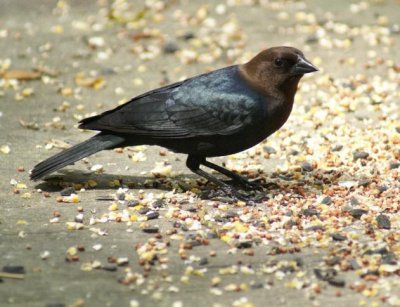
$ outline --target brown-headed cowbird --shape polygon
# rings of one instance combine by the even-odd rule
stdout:
[[[290,115],[299,81],[304,74],[314,72],[318,69],[308,61],[300,50],[290,47],[274,47],[262,51],[246,64],[231,66],[200,75],[147,92],[114,109],[81,121],[79,128],[101,131],[87,140],[59,153],[36,165],[31,173],[31,179],[36,180],[78,160],[105,149],[146,144],[163,146],[175,152],[188,154],[186,165],[193,172],[220,186],[224,192],[239,198],[243,198],[241,194],[228,184],[200,169],[200,165],[206,166],[219,172],[247,187],[251,185],[246,179],[222,167],[207,161],[206,158],[237,153],[258,144],[281,127]]]

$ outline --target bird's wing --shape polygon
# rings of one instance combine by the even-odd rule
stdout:
[[[102,114],[91,120],[82,121],[81,127],[89,129],[102,130],[161,138],[176,138],[213,135],[217,134],[224,135],[231,134],[250,124],[259,113],[256,95],[243,84],[243,80],[238,79],[237,69],[234,66],[201,75],[173,85],[149,92],[135,98],[130,102],[116,109]]]
[[[118,107],[95,116],[89,117],[84,119],[79,122],[79,128],[94,130],[105,130],[117,132],[133,133],[142,126],[148,125],[152,123],[162,122],[166,120],[165,115],[165,109],[163,106],[166,100],[173,89],[178,87],[184,82],[182,81],[165,86],[142,94],[133,98],[126,103]]]
[[[212,135],[217,134],[224,135],[231,134],[250,124],[258,115],[262,104],[258,103],[259,97],[252,91],[247,86],[239,77],[237,70],[229,69],[216,71],[213,75],[206,75],[195,78],[181,85],[178,90],[175,90],[171,96],[166,102],[168,115],[170,119],[176,126],[187,129],[198,135]]]

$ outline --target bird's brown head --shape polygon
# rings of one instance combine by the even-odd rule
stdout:
[[[280,46],[282,47],[273,47],[263,51],[258,54],[247,63],[241,66],[241,70],[246,79],[253,85],[263,91],[269,94],[273,94],[279,91],[285,94],[285,96],[290,96],[294,97],[297,87],[299,81],[304,74],[319,71],[316,67],[306,59],[301,51],[292,47]]]

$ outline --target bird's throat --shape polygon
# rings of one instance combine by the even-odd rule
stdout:
[[[303,75],[294,75],[285,80],[279,87],[279,89],[283,94],[284,92],[285,98],[289,101],[293,101],[297,90],[298,86],[300,80]]]

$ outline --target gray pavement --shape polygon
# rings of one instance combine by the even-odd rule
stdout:
[[[350,80],[359,72],[368,76],[387,76],[386,68],[367,69],[364,64],[372,59],[371,53],[374,49],[386,60],[394,61],[398,65],[400,5],[398,1],[370,1],[367,8],[353,1],[352,14],[349,1],[266,1],[251,5],[219,6],[210,0],[208,15],[214,19],[223,34],[215,34],[193,18],[204,3],[196,1],[166,1],[166,8],[158,10],[156,0],[147,10],[141,1],[131,2],[125,13],[134,12],[136,16],[130,24],[125,23],[124,10],[112,8],[112,1],[98,1],[0,0],[0,145],[2,149],[0,156],[0,268],[7,265],[23,265],[25,272],[23,279],[3,278],[0,284],[0,306],[62,306],[50,304],[64,304],[70,306],[135,306],[136,302],[143,306],[365,306],[397,305],[400,289],[396,272],[372,281],[360,278],[354,270],[340,270],[340,278],[346,282],[345,287],[337,287],[316,278],[313,269],[324,264],[332,241],[325,247],[310,244],[298,252],[273,255],[271,245],[253,245],[250,253],[226,243],[223,237],[207,239],[208,244],[187,249],[188,259],[182,260],[180,241],[172,238],[170,232],[178,218],[169,216],[166,212],[175,206],[170,198],[178,198],[178,210],[202,205],[212,215],[215,202],[199,199],[184,189],[195,186],[198,179],[184,167],[185,156],[150,147],[144,150],[145,161],[133,162],[130,156],[137,155],[137,151],[103,152],[61,171],[48,182],[30,182],[28,172],[35,164],[59,150],[46,148],[46,144],[76,143],[93,134],[76,129],[79,118],[109,109],[133,96],[163,84],[235,62],[240,62],[267,46],[289,44],[303,49],[308,58],[317,62],[323,73],[337,80]],[[147,222],[160,227],[160,236],[155,239],[167,244],[167,264],[143,265],[137,247],[153,242],[154,234],[143,233],[141,222],[117,222],[109,217],[113,201],[98,201],[98,196],[115,195],[118,187],[110,187],[110,182],[116,180],[130,186],[129,194],[166,198],[167,206],[161,210],[161,218]],[[285,146],[296,148],[306,130],[312,141],[325,133],[324,127],[334,125],[329,119],[314,127],[304,120],[306,111],[330,102],[323,97],[340,97],[331,89],[323,89],[329,96],[317,96],[318,86],[325,86],[318,76],[301,81],[306,86],[283,133],[274,136],[264,145],[279,146],[281,155],[273,155],[268,159],[256,157],[264,172],[265,179],[271,177],[288,163]],[[156,51],[169,40],[182,49],[193,50],[203,55],[218,54],[216,44],[208,46],[203,40],[188,42],[179,37],[186,32],[192,32],[201,39],[210,34],[223,46],[225,37],[233,55],[223,49],[223,56],[189,63],[190,54],[166,54]],[[338,41],[348,34],[339,28],[379,25],[386,29],[392,29],[391,44],[368,45],[361,35],[354,35],[351,47],[343,48]],[[368,135],[368,127],[387,126],[358,120],[358,117],[380,118],[385,111],[359,105],[355,111],[343,114],[344,124]],[[59,203],[60,190],[66,185],[85,183],[94,180],[98,185],[78,192],[80,203]],[[11,70],[32,71],[39,68],[41,76],[38,80],[20,80],[6,79],[4,73]],[[174,174],[168,179],[156,179],[150,172],[158,161],[168,161]],[[302,263],[290,273],[265,273],[272,261],[279,262]],[[330,18],[335,21],[337,29],[328,32],[326,45],[312,29]],[[398,203],[391,197],[393,211],[386,211],[392,218],[391,236],[399,239]],[[345,147],[361,139],[363,147],[371,150],[379,140],[370,143],[350,133],[341,137]],[[350,230],[363,236],[367,221],[361,220],[336,231],[346,233]],[[223,223],[203,220],[201,231],[223,233]],[[302,181],[302,186],[313,204],[323,191]],[[69,230],[66,222],[73,222],[81,210],[84,217],[83,230]],[[273,202],[257,205],[259,210],[274,219],[277,213]],[[353,290],[360,283],[373,291],[375,282],[379,286],[376,294]],[[88,272],[83,266],[98,260],[106,269],[93,268]],[[129,263],[125,266],[115,266],[113,258],[128,257]],[[85,250],[76,252],[80,259],[71,260],[71,247],[83,246]],[[398,124],[398,109],[383,118]],[[392,172],[383,181],[395,192],[398,188],[391,180]],[[228,274],[220,270],[235,265],[243,271]],[[104,173],[95,173],[89,169],[98,163],[104,167]],[[108,221],[91,225],[90,218],[99,219],[107,215]],[[362,198],[366,207],[375,199],[369,194]],[[238,28],[232,32],[223,27],[229,21]],[[207,257],[209,263],[203,266],[193,259]],[[387,102],[388,111],[399,103],[398,99]],[[274,231],[283,237],[291,233],[282,228]],[[130,272],[137,275],[134,281],[124,283]],[[215,159],[217,163],[237,161],[224,157]],[[352,156],[345,158],[347,164],[354,172]],[[335,195],[333,205],[341,206],[340,197]],[[345,66],[348,57],[356,60],[354,65]],[[282,136],[289,136],[296,141],[284,143]],[[394,256],[399,257],[399,248],[392,244]],[[221,278],[220,285],[213,287],[213,278]],[[398,93],[398,74],[392,81]],[[179,229],[177,233],[185,237],[190,232]],[[390,152],[395,153],[399,145],[394,143]],[[188,15],[186,28],[182,22],[184,15]],[[80,82],[76,76],[81,72],[85,73]],[[289,204],[297,201],[287,194]],[[318,22],[306,15],[314,13]],[[98,243],[103,247],[99,251],[94,248]],[[139,18],[141,13],[145,15],[143,24]],[[147,53],[152,58],[148,60],[142,58]],[[110,12],[114,12],[114,19],[109,19]],[[176,196],[169,192],[176,187]],[[297,186],[293,179],[290,188]],[[117,212],[123,212],[121,203]],[[236,206],[231,210],[243,210]]]

